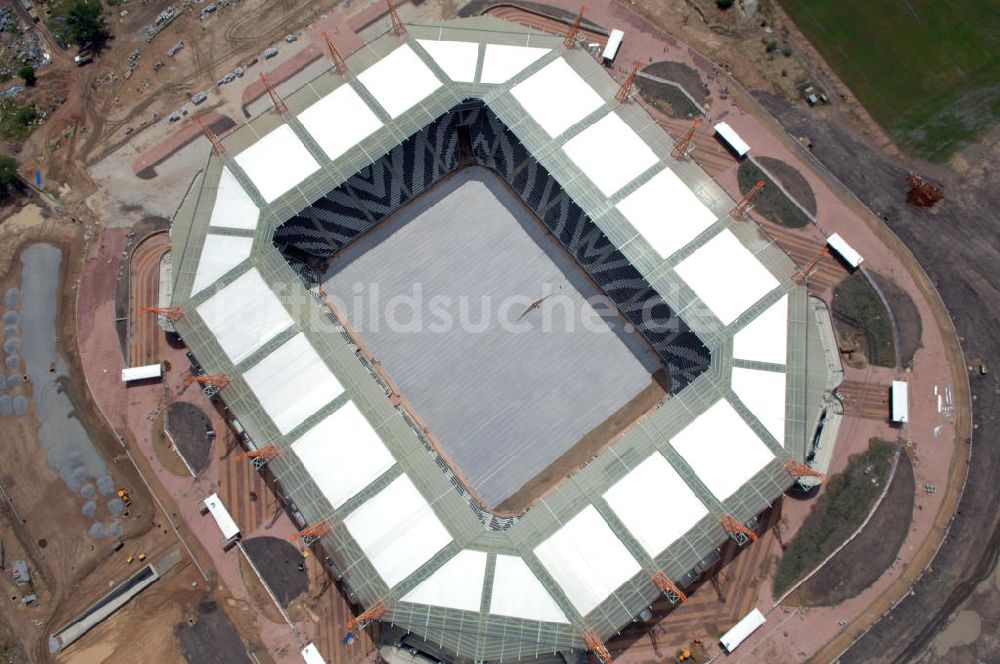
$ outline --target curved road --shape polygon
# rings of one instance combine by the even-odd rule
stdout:
[[[157,317],[151,314],[140,314],[142,308],[148,306],[156,306],[158,297],[160,260],[170,247],[169,233],[164,232],[156,232],[145,238],[133,249],[129,264],[129,337],[128,341],[129,359],[129,366],[141,366],[160,362],[159,343],[163,334],[157,323]]]

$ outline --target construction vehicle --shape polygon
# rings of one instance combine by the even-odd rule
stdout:
[[[126,488],[123,487],[118,489],[117,494],[122,501],[125,507],[131,506],[131,501],[130,496]]]
[[[675,658],[675,663],[679,664],[688,660],[692,659],[692,654],[690,650],[685,648],[678,652],[678,654]]]

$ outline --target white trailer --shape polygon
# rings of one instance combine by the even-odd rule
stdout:
[[[761,612],[755,608],[720,638],[720,642],[725,649],[727,653],[731,653],[752,633],[761,626],[765,624],[766,620]]]
[[[750,151],[750,147],[739,135],[736,131],[725,122],[720,122],[714,126],[714,131],[739,158],[743,158]]]
[[[163,368],[162,364],[155,364],[138,367],[124,368],[121,372],[121,378],[122,382],[127,383],[144,380],[157,379],[162,378],[163,372]]]
[[[613,29],[610,34],[607,42],[602,54],[602,59],[605,65],[609,66],[613,64],[624,38],[624,32],[618,29]]]
[[[900,424],[908,422],[908,383],[904,381],[893,380],[891,388],[891,418],[893,423]]]
[[[198,506],[202,512],[208,511],[215,520],[221,531],[223,536],[221,543],[224,549],[229,547],[236,539],[240,533],[240,529],[223,503],[217,493],[213,493],[205,498]]]
[[[857,269],[863,261],[863,257],[852,247],[837,233],[834,233],[827,238],[827,243],[830,249],[836,254],[852,269]]]

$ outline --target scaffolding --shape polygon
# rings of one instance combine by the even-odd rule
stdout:
[[[357,616],[349,621],[345,626],[349,630],[356,628],[362,629],[383,615],[388,612],[388,608],[384,601],[379,600],[367,609]]]
[[[798,479],[802,477],[809,476],[818,478],[825,485],[827,481],[826,475],[800,462],[793,460],[788,460],[784,467],[791,477]]]
[[[267,462],[276,457],[281,453],[276,444],[271,443],[263,447],[245,452],[242,457],[250,460],[256,470],[259,470],[265,466]]]
[[[388,11],[390,15],[393,33],[398,37],[401,37],[407,34],[406,26],[402,22],[391,0],[387,0]]]
[[[601,664],[610,664],[611,657],[606,647],[593,628],[587,630],[583,633],[582,637],[587,646],[595,655]]]
[[[329,521],[324,520],[315,524],[310,525],[291,536],[291,541],[301,540],[304,547],[308,548],[321,539],[323,535],[330,533],[332,529]]]
[[[696,118],[692,123],[688,130],[686,130],[679,141],[675,145],[671,152],[671,156],[676,160],[680,161],[687,157],[690,151],[690,145],[696,130],[703,120]]]

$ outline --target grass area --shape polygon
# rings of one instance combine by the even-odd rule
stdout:
[[[966,0],[906,0],[899,2],[844,2],[840,0],[781,0],[782,6],[881,125],[902,145],[920,156],[935,161],[946,161],[953,153],[1000,120],[1000,10],[995,3]]]
[[[639,77],[636,81],[636,85],[642,97],[655,106],[662,112],[670,117],[688,119],[701,116],[699,109],[690,100],[677,86],[663,83]]]
[[[12,143],[22,143],[34,130],[43,118],[42,114],[34,105],[24,106],[19,106],[12,100],[5,100],[0,103],[0,139]]]
[[[896,367],[896,356],[895,339],[890,314],[882,300],[865,275],[859,270],[835,287],[833,301],[834,320],[837,324],[843,338],[851,335],[844,333],[842,322],[864,334],[867,347],[865,354],[870,364],[887,367]]]
[[[774,223],[791,228],[800,228],[809,224],[810,220],[753,162],[746,159],[740,163],[737,174],[741,194],[746,194],[752,189],[756,182],[763,180],[766,186],[755,196],[753,204],[755,211]]]
[[[868,515],[887,481],[897,446],[892,442],[872,438],[867,451],[850,457],[847,468],[841,473],[833,476],[780,560],[774,583],[774,595],[779,597],[814,569],[857,529]]]

